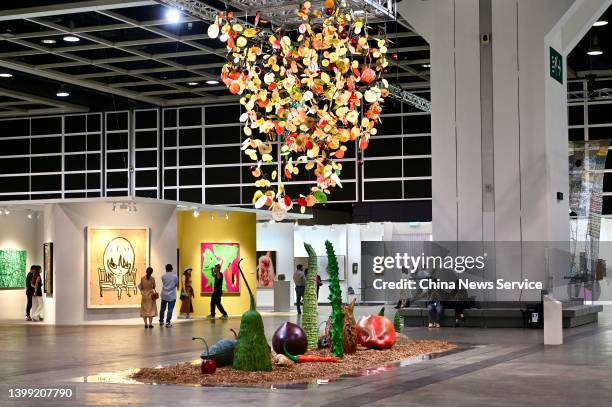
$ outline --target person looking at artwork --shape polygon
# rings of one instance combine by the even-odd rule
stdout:
[[[186,320],[190,318],[190,314],[194,311],[192,302],[192,298],[194,298],[194,292],[191,281],[191,277],[192,269],[188,268],[183,272],[182,279],[182,286],[181,293],[180,297],[181,301],[180,315],[185,315]],[[178,317],[181,318],[181,316]]]
[[[322,280],[319,274],[317,274],[316,277],[316,291],[317,301],[319,297],[319,295],[320,287],[323,285]]]
[[[31,315],[31,320],[36,322],[43,321],[44,309],[44,304],[42,295],[42,276],[41,267],[37,265],[32,266],[33,274],[31,280],[31,286],[33,290],[32,302]]]
[[[427,303],[428,317],[428,328],[440,328],[440,320],[443,315],[443,307],[439,290],[431,290],[429,298]]]
[[[142,277],[139,286],[142,295],[141,301],[140,316],[142,317],[146,328],[153,328],[152,321],[157,314],[156,300],[158,295],[155,290],[156,286],[155,280],[152,276],[153,272],[153,268],[149,267],[146,270],[146,275]]]
[[[161,302],[159,320],[160,327],[163,326],[164,316],[167,307],[166,324],[166,328],[172,327],[171,320],[176,301],[176,293],[178,286],[178,277],[174,272],[173,267],[170,263],[165,266],[166,273],[162,277],[162,285]]]
[[[33,296],[36,291],[32,285],[33,281],[32,280],[35,273],[35,267],[37,266],[32,265],[26,277],[26,295],[27,299],[26,312],[26,321],[32,321],[31,314]]]
[[[298,264],[295,271],[293,275],[293,280],[295,285],[296,299],[296,303],[297,311],[298,315],[301,315],[301,302],[305,292],[306,276],[302,265]]]
[[[221,272],[221,264],[215,265],[213,270],[214,282],[214,288],[210,303],[211,309],[211,313],[206,317],[210,319],[215,319],[215,307],[219,309],[222,314],[222,319],[227,319],[228,315],[223,307],[221,303],[222,292],[223,286],[223,280],[224,278]]]

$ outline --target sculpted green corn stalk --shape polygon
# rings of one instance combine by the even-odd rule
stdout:
[[[329,298],[332,306],[331,325],[331,345],[334,356],[341,357],[344,355],[343,346],[343,329],[344,315],[342,309],[342,296],[339,279],[339,269],[337,259],[331,242],[326,240],[325,244],[328,260],[329,289],[330,291]]]
[[[302,318],[302,327],[307,337],[308,345],[309,348],[317,348],[318,338],[318,318],[317,305],[316,286],[317,264],[317,258],[316,253],[310,244],[304,242],[304,246],[309,256],[308,268],[308,272],[304,296],[304,307]]]

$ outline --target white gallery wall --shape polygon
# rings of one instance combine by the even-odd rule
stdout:
[[[256,245],[257,251],[276,251],[276,275],[284,274],[287,281],[291,281],[292,302],[294,298],[294,287],[292,282],[294,250],[293,240],[294,236],[294,225],[291,223],[277,223],[273,224],[267,223],[257,223],[257,241]],[[257,288],[257,305],[264,307],[273,307],[274,303],[274,295],[273,288]]]
[[[49,205],[45,212],[49,219],[45,224],[46,228],[45,236],[50,237],[54,244],[55,270],[55,322],[60,325],[75,325],[93,321],[122,319],[139,317],[139,308],[87,309],[86,227],[150,227],[150,264],[154,269],[154,276],[159,285],[165,264],[169,263],[175,265],[177,256],[176,207],[172,205],[153,203],[149,204],[137,203],[138,212],[129,212],[122,210],[112,211],[112,204],[103,202],[97,203],[70,203]]]
[[[28,212],[21,210],[11,210],[10,215],[0,215],[0,250],[24,250],[27,252],[26,265],[26,274],[29,270],[31,265],[35,264],[42,265],[43,258],[42,251],[43,240],[42,229],[42,221],[40,216],[33,212],[32,220],[28,218]],[[0,319],[6,320],[25,319],[26,300],[25,289],[4,289],[0,291]],[[47,301],[46,297],[43,293],[43,297]]]
[[[303,243],[310,243],[318,256],[326,256],[325,241],[328,240],[333,244],[336,256],[345,256],[345,279],[341,281],[341,287],[343,294],[343,301],[351,301],[353,296],[348,295],[348,287],[352,288],[357,299],[361,299],[361,276],[363,271],[361,265],[361,241],[380,241],[431,240],[431,223],[396,223],[386,222],[382,223],[312,226],[300,226],[296,227],[291,223],[258,223],[257,228],[257,251],[269,250],[276,251],[277,259],[277,274],[285,274],[287,280],[291,281],[291,304],[295,302],[295,288],[292,277],[295,265],[294,258],[304,258],[308,257]],[[258,289],[257,298],[259,306],[273,307],[273,289]],[[323,281],[324,285],[320,289],[319,302],[324,303],[328,302],[329,288],[327,282]],[[353,264],[357,264],[356,273],[353,272]],[[306,259],[302,262],[307,266]]]

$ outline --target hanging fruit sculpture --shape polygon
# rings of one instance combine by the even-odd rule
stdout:
[[[228,61],[222,68],[221,79],[232,94],[241,95],[240,102],[245,111],[240,117],[245,135],[243,151],[255,162],[251,169],[257,189],[252,200],[256,208],[267,207],[274,211],[287,211],[297,204],[302,212],[317,203],[325,203],[332,189],[341,185],[342,160],[348,148],[347,143],[356,143],[362,151],[367,148],[371,136],[376,134],[384,99],[388,94],[388,82],[381,76],[388,64],[386,57],[388,41],[380,36],[369,35],[365,19],[357,16],[351,9],[328,0],[324,10],[315,10],[309,1],[303,2],[297,11],[302,23],[295,30],[289,27],[280,27],[272,33],[259,27],[259,17],[255,17],[255,24],[247,24],[236,18],[231,11],[220,13],[208,31],[209,36],[227,43]],[[300,172],[300,166],[310,173],[316,184],[299,196],[286,195],[283,182],[292,179]],[[276,153],[272,144],[280,141],[281,174],[276,173]]]

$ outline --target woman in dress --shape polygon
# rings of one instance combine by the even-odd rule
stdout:
[[[34,272],[31,285],[33,289],[33,305],[31,311],[31,319],[36,322],[43,321],[44,309],[44,304],[42,290],[42,274],[40,266],[33,266],[32,268]]]
[[[143,319],[146,328],[153,328],[153,323],[152,325],[153,318],[157,316],[157,308],[155,299],[153,297],[156,292],[155,290],[156,286],[155,280],[152,276],[153,272],[153,268],[149,267],[146,270],[146,276],[142,277],[139,287],[142,294],[140,314]]]
[[[192,299],[194,296],[194,292],[191,281],[191,277],[192,269],[188,268],[183,272],[182,279],[182,288],[180,297],[181,301],[180,316],[185,315],[186,320],[190,318],[190,313],[194,312],[192,301]]]

